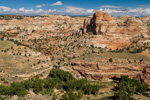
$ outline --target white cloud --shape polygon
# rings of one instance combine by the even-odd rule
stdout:
[[[35,13],[41,13],[45,11],[42,9],[38,9],[40,10],[35,11]]]
[[[99,7],[102,8],[121,8],[121,6],[117,6],[109,5],[103,5]]]
[[[65,9],[64,13],[71,15],[89,15],[94,13],[96,11],[93,9],[86,9],[78,7],[70,6],[66,6]]]
[[[47,5],[54,6],[62,5],[64,4],[60,1],[58,1],[52,4],[45,4],[37,5],[34,7],[40,8],[44,6],[49,6]]]
[[[16,10],[18,13],[23,13],[28,14],[36,12],[32,9],[24,9],[24,7],[21,8],[20,7],[18,11]],[[13,12],[12,8],[10,11]]]
[[[36,5],[35,7],[39,8],[50,4],[42,4],[40,5]]]
[[[56,1],[58,2],[51,4],[51,6],[63,5],[64,4],[60,1]]]
[[[4,6],[0,6],[0,11],[9,11],[11,9],[9,8]]]
[[[36,5],[35,7],[39,8],[43,6],[41,5]]]
[[[14,14],[23,15],[35,15],[46,14],[44,13],[49,14],[55,14],[70,15],[93,15],[94,12],[97,11],[98,9],[86,9],[78,7],[70,6],[63,6],[65,7],[60,10],[52,9],[45,10],[41,9],[33,10],[35,9],[27,9],[23,7],[18,9],[13,9],[8,7],[2,6],[0,6],[0,14],[11,14],[16,15]],[[102,8],[100,9],[99,10],[100,10],[104,12],[104,13],[108,13],[113,16],[122,16],[126,15],[133,16],[141,16],[150,15],[150,8],[138,8],[130,9],[132,8],[128,9],[114,9],[106,8]]]
[[[106,13],[109,13],[110,15],[117,16],[122,16],[126,15],[133,16],[143,16],[150,15],[150,8],[141,8],[127,9],[111,9],[107,8],[109,9],[99,9],[102,11]]]
[[[24,7],[23,7],[18,10],[23,12],[24,11]]]

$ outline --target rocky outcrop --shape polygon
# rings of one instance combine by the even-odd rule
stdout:
[[[114,78],[120,78],[121,75],[127,75],[131,78],[133,78],[134,77],[139,79],[149,84],[150,86],[150,67],[141,66],[137,66],[121,65],[115,65],[111,64],[105,65],[98,64],[97,62],[72,62],[72,66],[73,70],[79,73],[84,77],[89,80],[94,80],[109,81]]]
[[[149,34],[150,21],[150,17],[146,16],[147,17],[138,18],[127,16],[116,17],[112,17],[108,14],[106,14],[100,11],[96,11],[93,16],[93,18],[85,19],[83,27],[84,31],[84,33],[89,33],[91,32],[96,35],[111,34],[129,34],[133,35],[138,34]]]
[[[145,67],[143,70],[143,81],[150,84],[150,67]]]
[[[74,17],[65,16],[59,15],[41,15],[43,16],[28,17],[24,17],[21,19],[16,19],[4,20],[0,20],[0,32],[13,32],[22,34],[26,35],[29,34],[29,35],[33,33],[43,33],[47,32],[49,33],[70,32],[78,32],[82,26],[83,24],[84,18]]]
[[[103,15],[103,21],[111,21],[112,19],[110,15],[106,13],[106,14]]]

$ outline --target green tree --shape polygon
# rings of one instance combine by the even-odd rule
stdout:
[[[43,86],[43,80],[36,78],[33,82],[33,90],[37,95],[41,90],[42,92]]]
[[[26,80],[22,82],[22,83],[27,90],[28,90],[33,87],[33,82],[30,80]]]
[[[23,96],[27,94],[28,93],[25,88],[23,84],[19,82],[15,82],[11,83],[10,89],[11,88],[14,95]]]

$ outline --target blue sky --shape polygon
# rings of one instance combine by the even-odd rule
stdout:
[[[0,0],[0,14],[9,14],[28,15],[32,15],[49,14],[54,14],[73,15],[92,15],[95,11],[100,10],[106,13],[108,13],[112,15],[113,16],[120,16],[124,15],[137,16],[141,16],[150,15],[150,0]]]

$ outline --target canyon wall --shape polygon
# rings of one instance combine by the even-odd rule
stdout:
[[[126,65],[117,65],[113,64],[101,65],[100,63],[94,62],[82,62],[78,61],[80,62],[73,62],[71,63],[73,70],[77,72],[84,77],[89,80],[95,80],[108,81],[116,78],[120,78],[121,75],[127,75],[131,78],[138,78],[138,79],[147,83],[150,85],[150,67],[148,66],[144,66],[138,65],[140,66]]]

